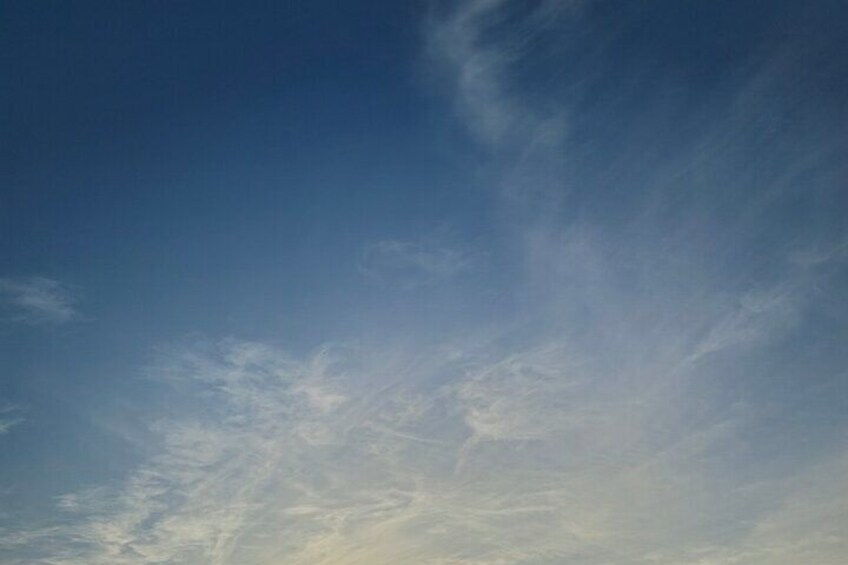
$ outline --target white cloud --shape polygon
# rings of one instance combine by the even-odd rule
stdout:
[[[66,285],[55,280],[42,277],[20,277],[18,278],[0,278],[0,298],[5,308],[11,312],[14,320],[32,324],[40,324],[44,323],[57,324],[65,323],[78,318],[79,314],[75,306],[78,300],[74,291]]]
[[[393,239],[383,240],[364,246],[359,261],[359,269],[364,275],[388,284],[409,288],[415,288],[445,281],[470,270],[474,264],[473,255],[468,251],[450,245],[441,237],[435,235],[412,241]]]
[[[556,146],[565,132],[564,115],[557,111],[544,111],[525,102],[510,89],[510,72],[521,60],[524,49],[547,23],[555,20],[563,13],[575,14],[582,2],[543,1],[538,3],[519,21],[511,20],[509,27],[519,39],[510,43],[486,41],[493,27],[502,26],[512,4],[507,0],[472,0],[459,3],[458,8],[444,17],[433,22],[427,29],[427,52],[431,60],[448,79],[460,117],[476,139],[490,147],[506,146],[530,153],[538,148]]]
[[[2,418],[0,421],[0,435],[6,434],[15,426],[19,424],[23,421],[21,418]]]
[[[14,427],[24,421],[22,418],[0,418],[0,435],[6,434]]]
[[[764,481],[749,473],[742,436],[762,417],[756,406],[741,402],[728,405],[697,383],[704,370],[680,371],[681,361],[697,350],[697,343],[665,359],[646,359],[631,353],[611,364],[594,352],[561,344],[512,348],[495,343],[449,355],[439,349],[406,354],[370,351],[354,347],[325,347],[301,361],[264,344],[228,340],[173,349],[161,362],[160,373],[186,397],[179,414],[161,419],[154,427],[161,441],[154,455],[116,486],[101,485],[59,498],[58,507],[68,513],[67,525],[7,535],[1,543],[6,552],[27,547],[49,563],[111,565],[159,562],[194,564],[260,563],[327,564],[454,563],[458,564],[555,563],[572,560],[655,564],[760,562],[789,563],[808,555],[807,563],[822,565],[846,545],[846,536],[831,524],[844,513],[845,494],[836,487],[823,493],[821,474],[835,478],[845,464],[828,456]],[[671,336],[654,334],[642,344],[658,352]],[[805,529],[787,538],[780,527],[795,531],[803,523]]]
[[[20,414],[20,410],[18,407],[10,405],[0,406],[0,436],[10,432],[11,429],[24,421],[24,419]]]

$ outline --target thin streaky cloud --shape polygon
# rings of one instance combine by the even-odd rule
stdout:
[[[408,288],[422,287],[445,281],[467,272],[475,266],[476,258],[471,252],[451,245],[436,237],[428,237],[415,240],[387,239],[368,244],[361,250],[358,265],[359,271],[369,278],[388,284]]]
[[[434,20],[426,29],[426,53],[439,73],[446,76],[459,117],[478,141],[490,148],[504,147],[518,149],[522,153],[532,153],[538,150],[558,148],[567,130],[567,113],[551,109],[544,110],[529,104],[515,93],[510,82],[511,71],[521,62],[526,46],[549,23],[562,18],[579,18],[581,1],[546,1],[538,3],[520,21],[510,21],[510,27],[517,38],[510,42],[491,42],[491,30],[504,23],[505,14],[513,7],[509,0],[473,0],[458,3],[458,7],[443,18]]]
[[[844,460],[827,455],[764,481],[746,479],[743,435],[752,424],[771,415],[741,401],[728,405],[706,393],[698,379],[718,368],[705,355],[697,367],[684,363],[702,346],[696,341],[661,360],[641,357],[634,349],[612,366],[588,350],[559,343],[505,351],[502,344],[477,345],[474,349],[409,353],[367,351],[353,346],[322,348],[301,361],[267,344],[230,340],[176,347],[158,364],[161,377],[196,400],[193,411],[162,418],[154,427],[160,442],[155,454],[119,484],[68,494],[57,499],[57,508],[76,517],[68,525],[6,535],[3,549],[39,542],[40,557],[52,563],[127,564],[163,561],[186,563],[273,563],[283,559],[294,564],[419,563],[555,563],[578,558],[660,564],[699,563],[788,563],[809,554],[811,563],[828,563],[848,542],[831,523],[846,499],[836,480],[828,491],[819,478],[845,472]],[[639,347],[659,351],[677,348],[677,335],[662,333],[638,337]],[[734,351],[740,362],[768,351],[769,323],[765,322],[757,350]],[[825,538],[785,535],[801,528],[823,529]],[[625,370],[635,381],[627,384],[615,375]],[[725,321],[717,315],[712,322],[720,329]]]
[[[9,404],[5,405],[0,405],[0,436],[8,433],[16,426],[25,421],[25,419],[22,415],[22,411],[20,407]]]
[[[24,421],[24,419],[19,417],[12,418],[4,417],[0,417],[0,436],[9,433],[12,428],[18,425]]]
[[[56,280],[44,277],[13,277],[0,278],[0,297],[12,320],[33,324],[60,324],[72,321],[80,317],[76,306],[78,299],[76,292],[67,285]]]

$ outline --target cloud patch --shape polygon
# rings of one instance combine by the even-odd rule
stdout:
[[[529,10],[516,9],[516,4],[505,0],[473,0],[456,3],[456,9],[443,17],[433,20],[426,29],[426,52],[437,73],[447,79],[457,113],[475,139],[490,148],[507,147],[525,152],[557,146],[566,132],[566,115],[556,109],[545,110],[526,103],[510,84],[511,72],[527,59],[528,49],[539,40],[551,23],[578,16],[581,2],[560,2],[548,0],[534,3]],[[492,41],[492,37],[505,32],[509,40]]]
[[[23,277],[11,278],[0,278],[0,299],[9,319],[16,321],[35,325],[42,324],[63,324],[79,318],[79,313],[76,307],[78,296],[72,288],[56,280],[43,277]]]
[[[745,437],[775,411],[741,401],[727,403],[699,381],[713,369],[707,356],[696,367],[683,362],[700,349],[697,340],[664,359],[628,352],[611,364],[592,351],[554,339],[547,345],[512,346],[494,342],[465,349],[382,352],[355,346],[326,346],[301,360],[266,344],[229,339],[217,342],[199,341],[167,350],[154,373],[172,385],[179,410],[162,416],[151,425],[158,439],[152,456],[121,481],[66,494],[56,501],[64,522],[0,538],[0,550],[53,564],[125,565],[155,562],[224,565],[230,563],[354,564],[429,563],[491,565],[516,563],[553,564],[565,561],[647,563],[658,565],[804,562],[824,565],[848,547],[848,537],[832,524],[842,516],[848,495],[837,478],[846,471],[844,458],[833,453],[762,477],[746,455]],[[675,336],[655,334],[642,338],[642,346],[661,352]],[[741,364],[756,352],[737,352]],[[717,315],[712,322],[718,329],[725,322]]]
[[[10,432],[12,428],[18,425],[24,421],[24,419],[21,415],[18,407],[11,405],[2,405],[0,408],[0,436],[4,435]]]
[[[373,280],[409,289],[427,286],[451,279],[472,269],[474,262],[474,257],[470,252],[447,244],[438,237],[429,237],[415,240],[385,239],[364,246],[360,254],[358,266],[360,272]]]

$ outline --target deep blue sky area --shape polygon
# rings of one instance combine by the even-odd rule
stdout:
[[[848,553],[848,349],[848,142],[848,3],[841,1],[560,0],[108,1],[49,2],[0,0],[0,562],[4,565],[563,565],[838,565]]]
[[[468,192],[456,188],[467,180],[434,140],[443,134],[419,87],[424,77],[416,65],[422,7],[413,3],[357,4],[346,2],[320,2],[304,4],[161,3],[57,4],[6,4],[4,47],[12,89],[4,89],[9,150],[2,155],[9,189],[4,191],[3,254],[17,272],[73,273],[74,282],[86,288],[91,304],[115,302],[138,313],[151,326],[164,316],[175,333],[189,331],[199,318],[223,331],[253,332],[264,324],[284,324],[257,304],[273,295],[303,331],[304,310],[285,299],[287,288],[320,290],[325,281],[355,275],[351,257],[364,240],[405,235],[416,227],[450,220],[451,210],[468,204]],[[214,319],[241,311],[240,300],[254,306],[248,319]],[[225,292],[231,308],[210,308]],[[314,279],[290,275],[292,270],[316,272]]]

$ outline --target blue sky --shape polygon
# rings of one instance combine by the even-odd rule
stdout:
[[[5,2],[2,7],[3,135],[0,232],[0,562],[11,564],[178,564],[681,565],[836,565],[848,551],[848,300],[848,228],[845,221],[848,14],[843,2],[651,2],[464,0],[455,2]]]

